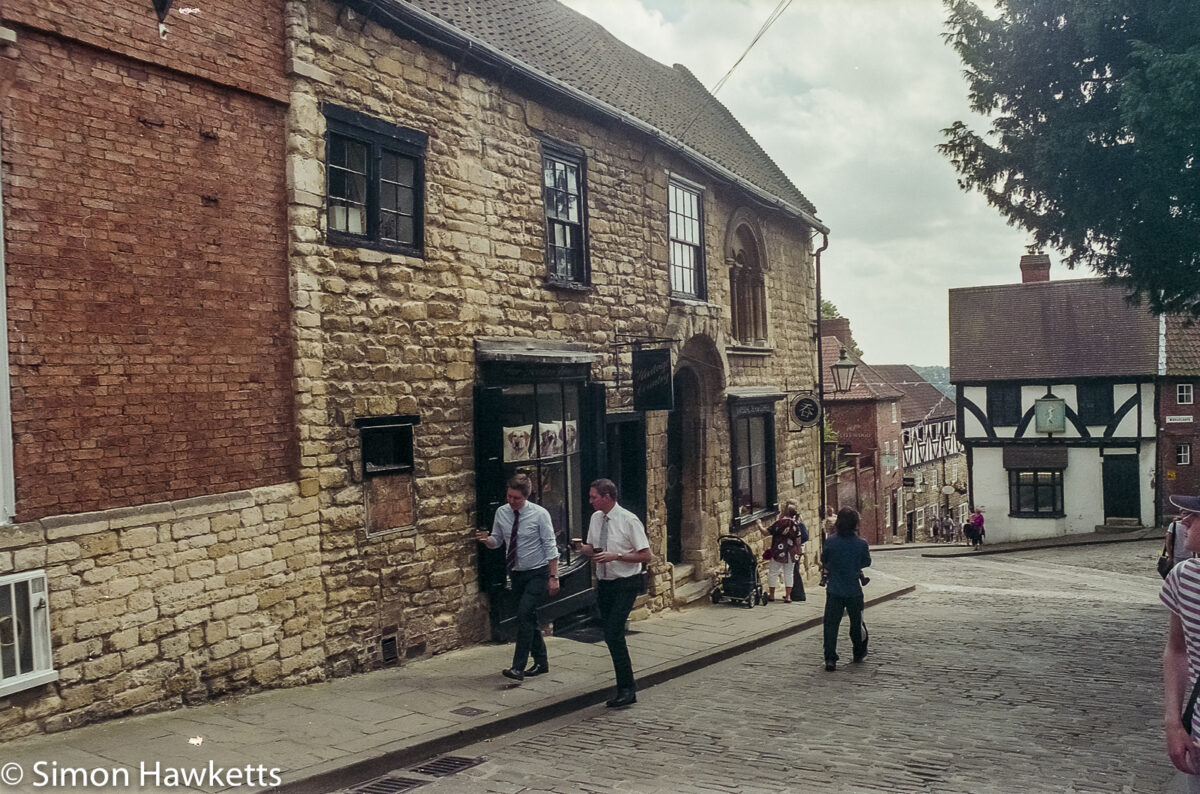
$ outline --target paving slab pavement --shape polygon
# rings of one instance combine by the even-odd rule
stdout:
[[[158,792],[323,792],[606,700],[614,690],[612,666],[603,642],[583,642],[561,637],[547,637],[551,672],[516,686],[498,673],[511,662],[511,645],[478,645],[387,669],[316,684],[237,696],[194,707],[122,719],[5,743],[0,761],[0,794],[29,791],[95,791],[100,778],[107,778],[111,790]],[[822,621],[825,591],[809,581],[807,601],[750,608],[709,602],[631,622],[628,642],[642,694],[638,709],[655,707],[652,686],[817,625]],[[892,576],[877,575],[868,589],[867,606],[913,591],[912,584]],[[813,645],[813,664],[820,664],[820,645]]]

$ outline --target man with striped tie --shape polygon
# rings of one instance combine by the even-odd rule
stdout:
[[[617,504],[617,488],[610,479],[597,479],[590,485],[589,500],[595,511],[590,522],[587,543],[580,546],[582,553],[592,559],[596,566],[598,581],[597,604],[603,621],[604,635],[615,669],[617,688],[616,697],[606,702],[609,708],[624,708],[636,702],[635,680],[625,638],[626,623],[640,589],[643,564],[650,561],[651,554],[645,528],[637,516]]]
[[[547,510],[528,500],[531,489],[530,479],[525,474],[516,474],[507,483],[506,503],[496,511],[492,531],[478,530],[476,539],[493,550],[506,545],[506,567],[509,573],[513,596],[517,603],[517,634],[512,666],[503,670],[501,675],[521,683],[526,676],[536,676],[549,672],[546,646],[538,626],[536,610],[547,594],[554,596],[559,592],[558,563],[559,556],[551,517]],[[528,670],[524,667],[532,653],[533,664]]]

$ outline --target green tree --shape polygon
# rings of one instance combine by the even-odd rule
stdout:
[[[1013,224],[1031,232],[1034,241],[1029,250],[1057,249],[1067,267],[1087,266],[1121,284],[1156,311],[1200,312],[1200,112],[1200,4],[1195,0],[996,0],[996,14],[985,14],[972,0],[943,0],[948,13],[946,40],[963,60],[972,110],[990,118],[990,129],[981,136],[960,120],[944,131],[946,141],[938,147],[957,169],[962,189],[977,190]]]
[[[838,309],[830,300],[821,298],[820,315],[822,319],[831,319],[840,317],[841,315]]]

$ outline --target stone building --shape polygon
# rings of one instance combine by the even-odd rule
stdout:
[[[902,432],[902,466],[904,485],[899,513],[904,518],[900,526],[893,525],[894,537],[906,542],[940,540],[931,530],[936,519],[951,518],[960,524],[968,517],[968,474],[963,448],[957,439],[955,403],[908,365],[875,365],[872,369],[903,396],[899,403]]]
[[[644,515],[655,554],[641,615],[697,596],[718,571],[717,536],[744,532],[793,497],[809,517],[817,511],[817,431],[788,432],[785,391],[816,384],[814,238],[827,232],[810,203],[739,124],[682,66],[667,68],[622,45],[597,25],[550,0],[207,3],[195,14],[162,2],[7,3],[0,12],[6,361],[0,386],[0,510],[0,624],[27,628],[16,651],[0,641],[0,738],[194,701],[246,687],[293,685],[475,643],[506,631],[512,612],[495,558],[481,557],[470,531],[489,524],[510,473],[527,470],[555,523],[563,555],[563,593],[542,611],[548,627],[591,606],[592,574],[566,547],[585,530],[587,484],[598,475],[618,480],[625,504]]]
[[[692,581],[698,593],[719,569],[718,535],[749,530],[786,498],[797,498],[810,517],[818,504],[816,431],[787,433],[785,384],[815,383],[813,235],[825,232],[811,204],[732,117],[683,66],[665,67],[618,42],[600,26],[551,0],[347,3],[324,0],[288,6],[293,85],[288,146],[302,481],[318,481],[328,602],[322,625],[329,664],[337,672],[359,669],[384,658],[440,651],[504,632],[512,617],[496,559],[480,559],[470,530],[489,525],[510,474],[526,470],[535,482],[534,500],[551,510],[562,553],[562,593],[541,611],[546,622],[561,620],[592,603],[592,575],[585,560],[571,559],[567,540],[586,533],[588,482],[609,475],[623,488],[622,500],[644,516],[655,554],[644,609],[671,607]],[[673,403],[638,406],[630,379],[648,376],[673,389]]]

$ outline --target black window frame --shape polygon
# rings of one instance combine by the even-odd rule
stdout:
[[[545,239],[546,281],[552,285],[580,288],[590,286],[590,263],[588,239],[587,186],[587,157],[582,149],[557,141],[543,140],[541,147],[541,162],[540,179],[542,191]],[[555,229],[559,226],[572,227],[571,219],[564,220],[551,213],[553,195],[557,188],[546,184],[546,174],[548,166],[551,162],[562,165],[566,171],[573,167],[577,175],[577,198],[579,210],[577,244],[567,247],[556,245]],[[578,258],[574,265],[575,270],[566,276],[558,270],[555,253],[558,248],[575,252]],[[569,184],[566,195],[570,196]]]
[[[326,104],[322,107],[326,119],[325,155],[326,177],[325,213],[327,242],[331,245],[366,248],[424,258],[425,157],[429,138],[425,133],[393,124],[341,106]],[[366,145],[366,194],[363,204],[366,217],[365,235],[333,227],[333,203],[331,199],[332,149],[334,136]],[[384,181],[381,164],[385,153],[412,161],[413,167],[413,203],[412,210],[413,238],[412,243],[381,237],[381,185]]]
[[[1064,517],[1063,469],[1008,469],[1009,481],[1009,516],[1014,517],[1037,518],[1055,518]],[[1023,493],[1031,494],[1033,509],[1022,508]],[[1031,475],[1034,481],[1026,483],[1021,482],[1022,475]],[[1049,494],[1047,507],[1042,507],[1043,494]]]
[[[1000,427],[1017,426],[1020,422],[1022,416],[1021,403],[1021,385],[1007,384],[993,384],[987,386],[987,415],[992,427]]]
[[[668,181],[668,227],[668,286],[671,297],[689,300],[705,300],[707,295],[706,272],[704,250],[704,188],[678,176],[669,176]],[[690,267],[677,263],[675,256],[677,246],[694,251],[690,269],[694,290],[677,289],[675,276],[677,271],[687,272]],[[687,214],[687,207],[676,209],[674,200],[677,193],[686,194],[694,199],[695,216]],[[692,241],[675,233],[685,222],[694,222],[697,240]]]
[[[1095,384],[1081,383],[1076,385],[1078,417],[1083,424],[1089,426],[1106,425],[1112,420],[1114,413],[1113,389],[1111,384]]]
[[[731,494],[733,513],[733,527],[740,528],[752,524],[757,520],[773,514],[778,511],[777,460],[775,410],[774,398],[767,400],[730,400],[730,436]],[[740,506],[739,472],[745,468],[750,474],[750,483],[753,491],[753,470],[757,465],[763,468],[765,492],[761,506],[742,514]],[[746,424],[746,437],[752,439],[751,424],[762,421],[763,457],[761,464],[753,463],[753,450],[748,450],[746,466],[739,466],[742,422]],[[756,503],[752,491],[751,502],[752,509]]]

